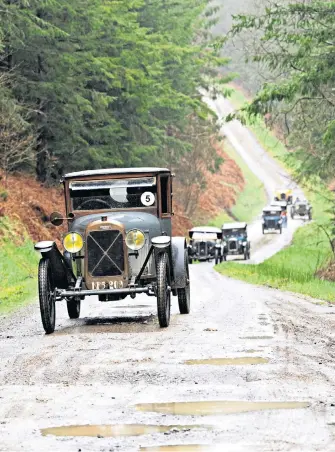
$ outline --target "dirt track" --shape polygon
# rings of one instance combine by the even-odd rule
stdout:
[[[199,450],[195,445],[206,445],[202,450],[256,451],[279,450],[335,450],[334,342],[335,308],[280,291],[252,286],[223,277],[214,271],[210,263],[191,266],[192,312],[187,317],[177,314],[177,302],[174,298],[170,329],[160,330],[157,325],[155,299],[143,296],[134,300],[103,304],[93,299],[83,303],[81,320],[73,321],[68,320],[63,303],[57,306],[57,333],[48,337],[43,334],[37,304],[0,321],[0,451],[104,451],[115,450],[128,451],[149,450],[152,445],[192,445],[188,448],[160,450]],[[289,241],[297,222],[280,237],[262,238],[259,221],[251,228],[254,242],[258,241],[253,258],[259,260],[274,252]],[[211,358],[247,358],[224,365],[188,364],[184,361]],[[233,123],[228,132],[245,140],[248,132]],[[244,141],[243,146],[254,163],[260,164],[254,154],[255,146]],[[94,425],[83,429],[40,431],[52,427]],[[176,402],[199,402],[217,401],[212,404],[172,404]],[[263,160],[261,165],[270,180],[272,173]],[[250,364],[250,358],[262,358],[258,364]],[[136,424],[132,429],[121,427],[121,424]],[[137,436],[121,436],[130,433]]]

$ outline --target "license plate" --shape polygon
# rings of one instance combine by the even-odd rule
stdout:
[[[122,281],[106,281],[108,282],[101,281],[97,282],[92,282],[92,290],[103,290],[108,289],[112,290],[125,288],[124,287],[124,282]]]

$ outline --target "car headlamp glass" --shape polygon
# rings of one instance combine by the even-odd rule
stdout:
[[[137,229],[133,229],[128,232],[126,236],[126,243],[127,247],[134,251],[137,251],[141,249],[145,244],[145,236],[143,232]]]
[[[66,234],[63,240],[63,243],[65,250],[71,253],[76,253],[80,251],[83,247],[84,243],[82,236],[78,233],[74,232],[69,232],[71,233]]]

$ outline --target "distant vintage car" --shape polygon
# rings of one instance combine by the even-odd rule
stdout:
[[[293,200],[292,190],[290,189],[286,189],[277,189],[275,193],[274,200],[277,201],[287,201],[288,204],[292,204]]]
[[[272,201],[271,206],[277,206],[281,208],[281,212],[282,224],[283,227],[287,227],[287,215],[288,205],[287,201]]]
[[[132,299],[138,294],[143,293],[157,298],[158,321],[161,327],[168,327],[170,319],[171,293],[178,297],[180,314],[190,313],[190,283],[189,279],[187,245],[184,237],[171,237],[172,195],[172,174],[167,168],[134,168],[132,169],[107,169],[77,172],[65,175],[63,179],[66,209],[66,217],[55,211],[50,218],[52,225],[61,225],[64,220],[67,222],[68,230],[63,239],[64,253],[60,251],[54,241],[45,241],[37,243],[34,248],[43,254],[39,264],[38,276],[40,308],[43,326],[47,334],[54,332],[56,314],[55,301],[66,300],[68,313],[70,319],[79,318],[81,302],[86,296],[95,295],[103,302],[120,300],[129,295]]]
[[[312,207],[308,202],[307,200],[301,200],[297,199],[291,208],[291,218],[294,219],[297,217],[302,218],[308,218],[310,221],[312,218]]]
[[[243,255],[245,260],[250,259],[250,243],[248,240],[247,227],[247,223],[241,222],[237,222],[233,223],[227,223],[222,226],[222,238],[223,254],[223,258],[225,261],[228,255]]]
[[[205,226],[198,226],[200,227],[195,227],[189,231],[189,236],[190,240],[188,248],[189,263],[191,263],[195,260],[200,261],[209,261],[213,259],[215,255],[216,244],[221,241],[222,233],[221,229],[215,227]]]
[[[282,211],[280,206],[269,206],[265,208],[264,207],[262,214],[262,229],[263,235],[264,233],[269,231],[278,232],[282,235],[282,224],[283,222],[281,214]]]

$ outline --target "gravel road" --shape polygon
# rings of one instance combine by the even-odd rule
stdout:
[[[177,300],[173,299],[171,326],[164,330],[159,329],[156,317],[155,299],[145,296],[113,303],[100,303],[93,298],[84,302],[80,320],[70,321],[67,317],[64,304],[58,304],[56,334],[44,336],[36,303],[13,315],[0,319],[0,451],[198,451],[298,451],[335,451],[334,339],[335,323],[334,308],[321,302],[267,288],[253,286],[221,276],[208,263],[191,266],[192,313],[182,317],[177,310]],[[291,183],[284,173],[262,150],[249,132],[236,122],[225,126],[223,131],[241,152],[250,166],[264,182],[269,193],[279,182]],[[282,236],[262,236],[259,219],[250,229],[254,243],[253,260],[260,261],[288,243],[299,222],[294,222]],[[224,100],[219,100],[215,108],[228,109]]]

